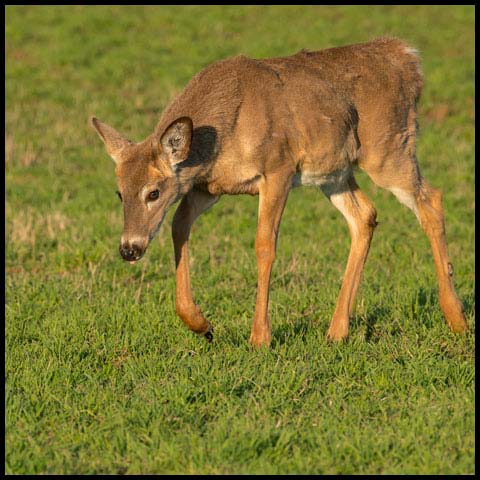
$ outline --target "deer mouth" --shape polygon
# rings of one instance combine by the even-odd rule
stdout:
[[[143,258],[145,251],[145,250],[141,252],[140,252],[135,256],[129,258],[125,258],[123,259],[129,263],[129,264],[133,265],[137,263]]]
[[[145,249],[135,244],[124,246],[121,245],[119,249],[121,257],[126,261],[127,261],[131,264],[135,263],[142,258],[145,252]]]
[[[143,258],[144,254],[144,252],[141,253],[141,254],[132,258],[125,258],[123,259],[129,263],[129,264],[133,265],[137,263]]]

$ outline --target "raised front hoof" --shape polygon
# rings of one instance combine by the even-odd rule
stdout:
[[[213,330],[211,329],[205,333],[204,336],[208,343],[211,343],[213,340]]]
[[[192,308],[183,308],[177,305],[177,313],[184,323],[190,330],[199,335],[203,335],[209,341],[213,340],[213,330],[209,322],[205,318],[199,308],[195,306]]]

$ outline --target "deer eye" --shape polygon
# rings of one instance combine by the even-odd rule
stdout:
[[[122,201],[122,197],[120,192],[118,191],[116,191],[117,196],[119,197],[120,201]]]
[[[153,201],[158,199],[159,197],[159,193],[160,193],[158,189],[156,189],[152,191],[147,195],[147,201]]]

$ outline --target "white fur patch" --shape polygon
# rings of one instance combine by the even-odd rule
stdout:
[[[412,56],[417,60],[416,65],[416,69],[419,75],[423,76],[422,70],[420,64],[420,54],[418,50],[412,47],[408,46],[406,46],[404,50],[404,54],[405,53]]]
[[[413,47],[407,46],[404,50],[405,53],[411,55],[418,57],[419,57],[419,51]]]
[[[350,227],[353,235],[355,238],[358,234],[358,229],[357,224],[359,219],[353,215],[349,207],[351,207],[351,200],[347,197],[352,194],[349,192],[344,192],[340,193],[336,193],[332,194],[329,198],[332,204],[342,213]],[[350,202],[346,201],[350,200]]]
[[[134,245],[135,244],[141,246],[148,244],[148,239],[144,237],[135,236],[130,238],[125,238],[122,234],[121,240],[121,244],[124,245],[127,243],[130,245]]]
[[[413,193],[403,190],[399,188],[390,188],[389,190],[393,193],[400,203],[406,206],[413,211],[419,221],[420,219],[417,207],[415,198]]]

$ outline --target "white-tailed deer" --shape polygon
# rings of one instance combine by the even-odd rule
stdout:
[[[351,234],[351,247],[339,296],[327,336],[331,340],[341,340],[348,336],[349,319],[376,223],[376,210],[354,181],[353,168],[357,166],[366,172],[376,184],[391,191],[400,201],[414,212],[430,241],[439,285],[439,302],[451,331],[462,332],[468,328],[452,282],[453,269],[447,254],[441,194],[421,177],[415,153],[416,127],[416,108],[423,82],[417,52],[398,39],[382,38],[367,43],[317,51],[303,51],[288,57],[256,60],[242,55],[214,63],[198,73],[164,112],[153,134],[140,143],[134,143],[94,117],[91,121],[116,164],[116,173],[124,214],[124,229],[120,246],[121,257],[132,262],[140,259],[159,228],[169,207],[181,199],[172,224],[176,266],[176,311],[187,327],[211,340],[213,331],[194,301],[190,284],[188,253],[189,232],[196,218],[225,194],[259,194],[258,225],[255,246],[258,265],[258,284],[255,310],[250,339],[252,345],[268,345],[271,340],[271,327],[268,314],[269,284],[281,217],[290,189],[299,185],[317,185],[345,217]]]

